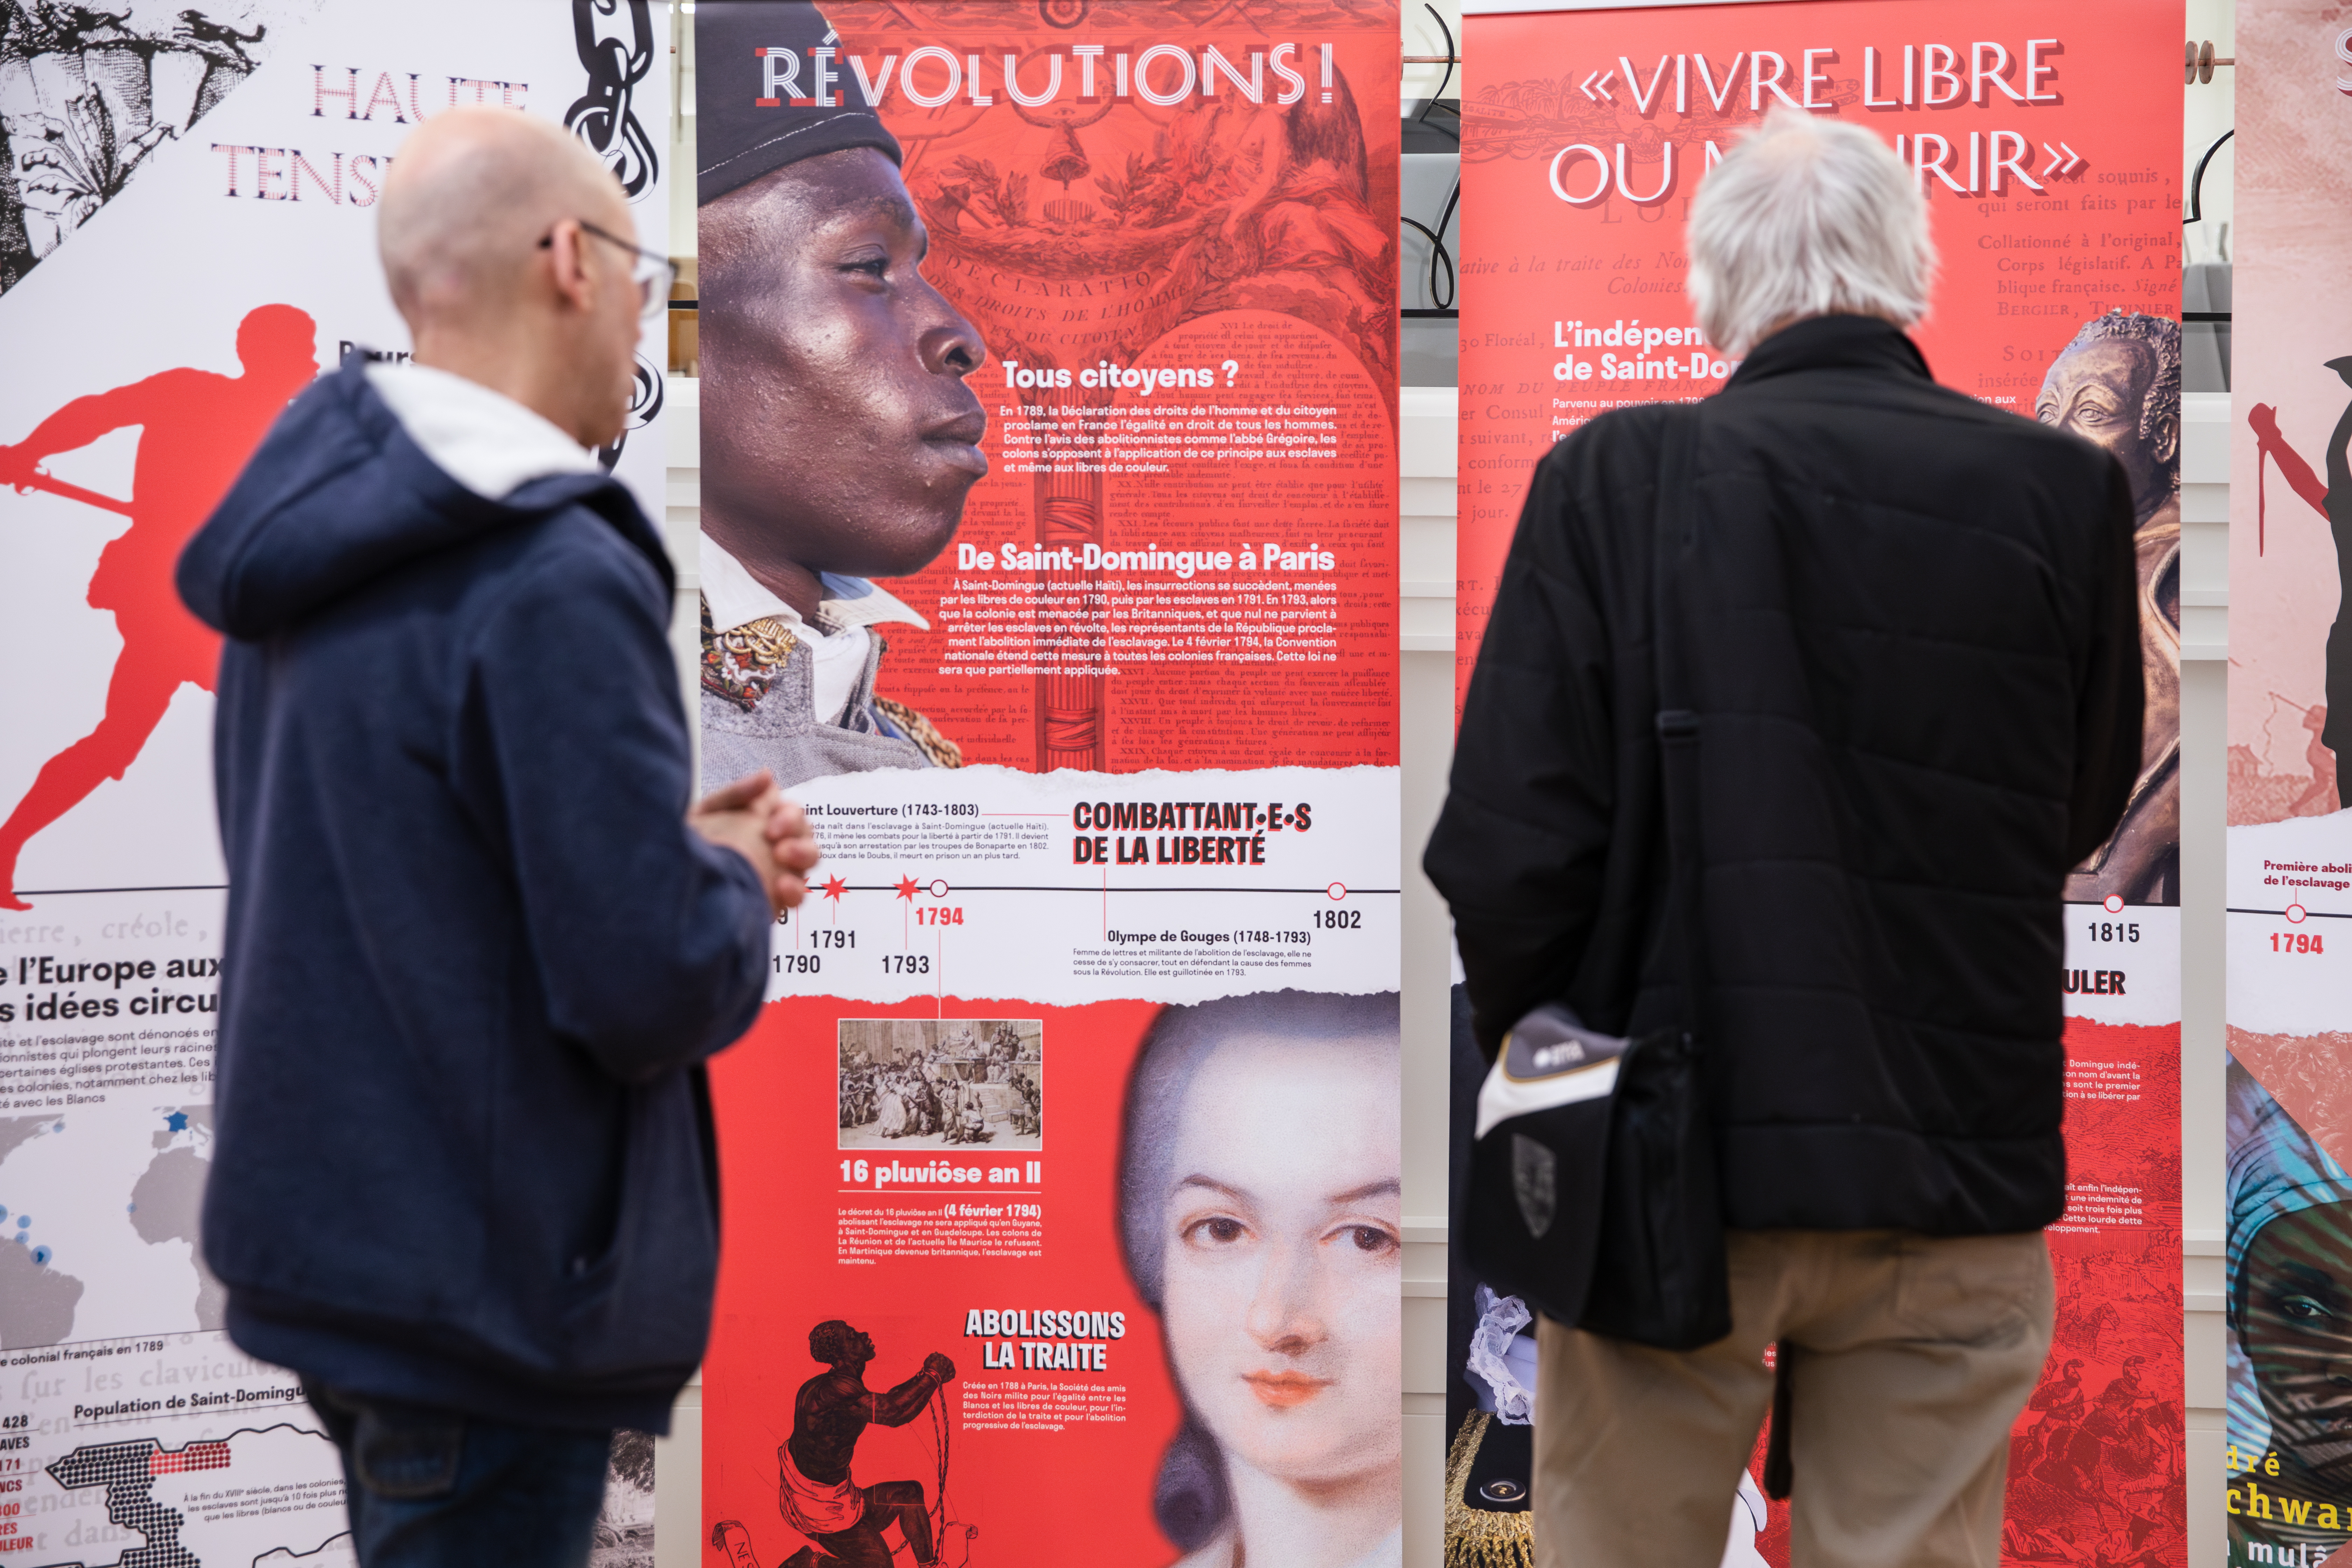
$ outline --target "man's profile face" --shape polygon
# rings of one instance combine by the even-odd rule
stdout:
[[[583,234],[581,242],[597,273],[598,285],[593,311],[583,328],[596,384],[610,388],[606,415],[607,430],[598,446],[618,438],[627,426],[635,387],[636,351],[645,327],[642,292],[633,279],[635,268],[633,254]],[[616,188],[602,204],[603,210],[590,219],[604,231],[632,240],[636,235],[634,222]]]
[[[2137,511],[2144,517],[2170,494],[2171,466],[2178,450],[2178,427],[2169,420],[2142,433],[2143,406],[2159,368],[2157,354],[2147,344],[2126,339],[2097,339],[2068,349],[2050,367],[2036,403],[2037,419],[2064,428],[2109,450],[2120,460],[2129,479]]]
[[[980,334],[919,272],[928,237],[894,163],[873,149],[849,149],[793,163],[703,208],[700,282],[703,357],[705,527],[746,561],[785,560],[813,571],[892,577],[919,571],[952,540],[968,490],[988,469],[978,445],[986,426],[981,403],[963,380],[986,355]]]
[[[2352,1205],[2332,1203],[2282,1216],[2262,1227],[2243,1259],[2245,1317],[2241,1337],[2279,1446],[2309,1468],[2335,1478],[2352,1478]]]

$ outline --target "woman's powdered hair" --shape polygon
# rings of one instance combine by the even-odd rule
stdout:
[[[1687,232],[1691,261],[1687,288],[1707,341],[1733,357],[1744,355],[1774,329],[1797,319],[1836,313],[1875,314],[1907,329],[1926,315],[1937,262],[1927,205],[1915,173],[1874,132],[1778,107],[1702,180],[1691,203]]]
[[[1126,1266],[1138,1292],[1155,1311],[1162,1310],[1165,1284],[1166,1208],[1174,1179],[1173,1160],[1186,1094],[1198,1070],[1224,1041],[1243,1035],[1295,1044],[1353,1039],[1379,1042],[1392,1061],[1401,1046],[1401,1005],[1396,993],[1351,995],[1287,991],[1163,1008],[1147,1031],[1130,1075],[1124,1106],[1118,1173],[1119,1234]],[[1218,1445],[1188,1405],[1181,1426],[1165,1452],[1154,1492],[1155,1515],[1164,1533],[1181,1552],[1192,1552],[1213,1538],[1231,1515],[1231,1496]]]

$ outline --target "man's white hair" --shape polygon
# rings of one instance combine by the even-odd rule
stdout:
[[[1926,315],[1937,261],[1925,198],[1912,172],[1886,143],[1863,127],[1777,108],[1759,127],[1738,142],[1700,184],[1688,213],[1689,292],[1706,339],[1729,355],[1745,355],[1768,333],[1795,320],[1832,313],[1875,314],[1907,328]]]

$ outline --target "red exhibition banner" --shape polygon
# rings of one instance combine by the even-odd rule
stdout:
[[[2135,416],[2143,654],[2149,700],[2143,773],[2124,827],[2069,879],[2066,931],[2068,1206],[2049,1235],[2059,1289],[2056,1336],[2043,1379],[2012,1437],[2005,1562],[2184,1562],[2186,1521],[2180,1226],[2179,868],[2180,10],[2126,0],[2089,0],[2062,8],[2007,0],[1957,6],[1921,0],[1793,0],[1471,16],[1465,36],[1456,700],[1465,689],[1534,464],[1553,443],[1612,407],[1714,394],[1738,364],[1700,334],[1688,298],[1685,227],[1692,192],[1738,136],[1778,105],[1871,127],[1913,167],[1928,199],[1941,265],[1930,316],[1913,334],[1939,382],[2024,416],[2073,425],[2079,385],[2102,379]],[[1745,1490],[1732,1510],[1734,1561],[1786,1561],[1785,1507]],[[1473,1506],[1450,1510],[1449,1529],[1496,1533]],[[1479,1434],[1454,1433],[1456,1468],[1470,1474]],[[1482,1321],[1499,1344],[1508,1308]]]
[[[2352,344],[2343,324],[2352,289],[2343,260],[2352,225],[2340,188],[2352,149],[2352,18],[2316,0],[2244,0],[2237,16],[2236,215],[2229,581],[2231,595],[2226,890],[2229,1071],[2225,1284],[2228,1383],[2223,1499],[2232,1563],[2340,1562],[2352,1540],[2352,1477],[2344,1439],[2343,1312],[2352,1216],[2352,855],[2339,763],[2352,735],[2352,486],[2347,479],[2352,428]]]
[[[750,1037],[712,1064],[724,1203],[723,1263],[704,1387],[705,1529],[726,1563],[1392,1564],[1402,1552],[1397,494],[1398,25],[1395,1],[827,0],[813,23],[803,7],[703,0],[695,16],[703,168],[839,129],[826,110],[875,110],[900,150],[895,174],[870,141],[700,194],[702,759],[709,784],[764,766],[810,810],[826,856],[807,904],[777,926],[769,1006]],[[893,355],[954,370],[986,421],[926,425],[928,455],[894,445]],[[829,344],[902,310],[930,323],[915,343],[826,360]],[[940,431],[985,452],[987,473],[934,464]],[[727,113],[751,128],[717,151],[713,127]]]

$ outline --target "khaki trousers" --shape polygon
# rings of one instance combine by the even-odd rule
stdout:
[[[1728,1257],[1734,1329],[1726,1340],[1691,1353],[1666,1352],[1540,1321],[1533,1487],[1537,1568],[1720,1568],[1732,1505],[1774,1392],[1764,1352],[1777,1340],[1791,1354],[1791,1568],[1998,1568],[2010,1428],[2032,1391],[2051,1342],[2054,1293],[2042,1233],[1937,1239],[1902,1232],[1731,1232]]]

